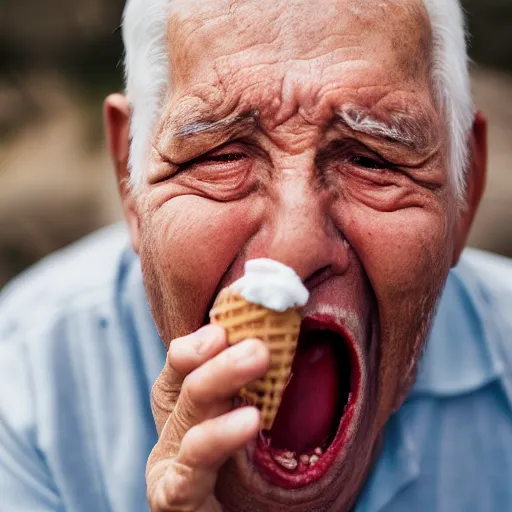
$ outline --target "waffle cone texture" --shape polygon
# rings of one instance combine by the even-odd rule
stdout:
[[[292,308],[282,312],[278,312],[257,304],[251,303],[236,293],[226,288],[220,292],[210,313],[210,319],[212,323],[221,325],[226,331],[228,344],[233,345],[249,338],[261,339],[269,348],[271,362],[269,371],[263,377],[242,388],[240,392],[240,396],[246,404],[256,406],[261,412],[261,430],[271,430],[285,389],[291,377],[292,362],[295,354],[300,330],[301,317],[296,309]]]

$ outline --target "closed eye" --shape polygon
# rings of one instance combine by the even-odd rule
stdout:
[[[340,165],[348,166],[355,170],[379,172],[377,171],[396,170],[397,166],[387,160],[379,154],[358,141],[351,139],[346,140],[334,140],[323,150],[319,154],[317,162],[320,167],[324,165],[328,166],[333,165],[336,167]]]
[[[356,165],[363,168],[371,170],[379,170],[387,168],[389,166],[385,162],[377,159],[365,156],[353,156],[348,159],[351,164]]]
[[[196,159],[194,163],[205,162],[212,161],[210,162],[225,163],[236,162],[246,157],[245,153],[238,152],[233,153],[229,153],[223,154],[214,155],[216,154],[210,155],[208,154],[203,156]]]
[[[247,172],[250,162],[248,154],[240,143],[231,143],[230,144],[216,149],[185,162],[181,163],[174,163],[159,152],[162,162],[167,164],[165,168],[166,172],[162,172],[160,177],[153,180],[153,183],[158,183],[177,178],[182,175],[189,175],[193,178],[201,181],[224,180],[231,179],[237,175],[241,175]]]

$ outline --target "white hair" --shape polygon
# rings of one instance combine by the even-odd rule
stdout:
[[[123,37],[125,48],[125,63],[126,93],[132,108],[130,162],[131,184],[135,189],[144,181],[143,171],[154,129],[162,109],[165,96],[168,92],[171,80],[167,30],[170,13],[176,0],[127,0],[123,18]],[[449,133],[449,168],[451,181],[458,197],[463,198],[469,150],[469,137],[474,115],[469,72],[464,19],[459,0],[423,0],[429,16],[433,35],[432,80],[438,106],[444,114]]]

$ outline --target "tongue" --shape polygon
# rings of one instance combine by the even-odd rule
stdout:
[[[331,331],[316,331],[308,336],[308,341],[303,344],[300,340],[292,368],[292,377],[286,389],[270,435],[272,447],[290,450],[301,454],[323,445],[335,432],[339,418],[340,404],[340,386],[339,371],[334,346],[336,336]]]

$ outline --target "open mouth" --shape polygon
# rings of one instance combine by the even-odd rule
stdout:
[[[272,484],[289,489],[294,489],[308,485],[321,478],[336,459],[347,440],[359,395],[361,371],[354,343],[349,334],[328,315],[315,315],[305,318],[302,322],[298,345],[292,368],[292,376],[285,390],[272,430],[261,432],[253,453],[254,461],[264,478]]]

